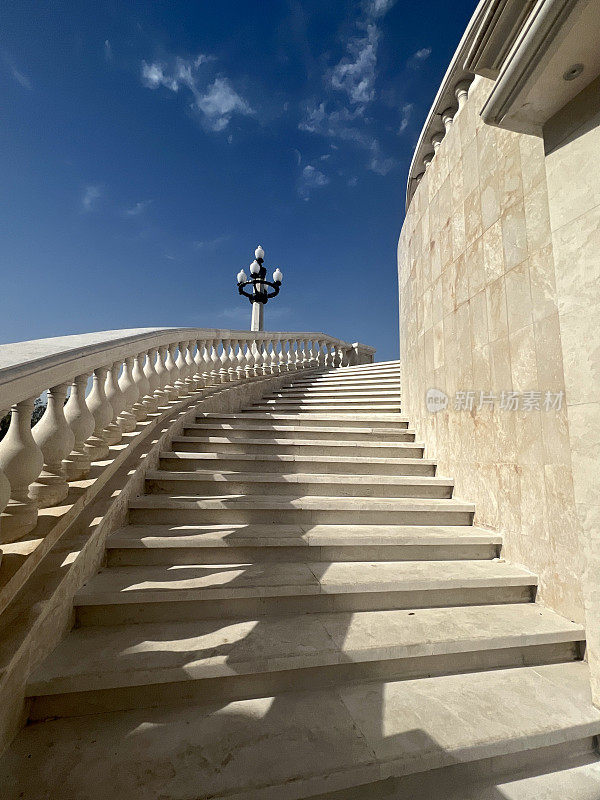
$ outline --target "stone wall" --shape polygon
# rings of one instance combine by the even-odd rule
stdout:
[[[600,566],[600,336],[598,330],[600,322],[600,78],[597,78],[544,127],[547,155],[546,160],[552,240],[555,265],[558,312],[563,352],[576,507],[581,527],[581,539],[586,558],[585,570],[582,575],[586,608],[589,661],[600,665],[600,596],[598,589]],[[600,698],[600,667],[591,670],[595,698]]]
[[[426,455],[438,459],[438,474],[456,478],[456,496],[477,503],[476,523],[504,534],[504,556],[538,573],[540,581],[539,600],[571,619],[581,621],[584,617],[581,578],[584,564],[575,505],[567,407],[543,411],[544,392],[565,392],[557,279],[552,242],[543,139],[484,126],[478,114],[493,82],[479,77],[472,83],[467,101],[455,117],[417,189],[407,213],[399,243],[400,330],[404,407],[426,445]],[[501,392],[542,392],[541,410],[500,410]],[[433,413],[426,411],[426,391],[434,386],[450,396],[447,409]],[[455,393],[475,391],[473,410],[455,410]],[[479,391],[496,395],[493,407],[487,403],[478,409]]]

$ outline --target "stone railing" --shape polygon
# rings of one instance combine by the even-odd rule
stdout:
[[[10,425],[0,445],[0,544],[14,542],[35,529],[39,509],[58,505],[67,497],[69,482],[85,479],[93,462],[101,462],[109,456],[109,447],[120,442],[124,433],[134,432],[136,425],[172,402],[195,392],[201,397],[224,384],[234,385],[266,376],[307,369],[327,369],[372,361],[374,349],[364,345],[350,344],[321,333],[255,332],[209,329],[175,328],[121,330],[0,345],[0,417],[11,412]],[[48,403],[42,418],[31,428],[35,400],[45,394]]]

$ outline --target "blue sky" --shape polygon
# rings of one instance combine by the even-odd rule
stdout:
[[[152,326],[249,327],[250,304],[236,293],[235,274],[248,266],[258,243],[266,249],[266,265],[283,269],[282,294],[265,308],[266,329],[315,330],[377,346],[379,359],[397,358],[396,244],[403,218],[406,175],[418,134],[441,78],[474,7],[474,1],[365,0],[361,2],[306,0],[79,2],[5,0],[0,38],[0,78],[3,112],[0,130],[0,261],[2,272],[0,338],[2,342],[97,330]]]

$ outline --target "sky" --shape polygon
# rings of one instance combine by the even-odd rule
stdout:
[[[251,303],[237,294],[235,275],[251,263],[255,246],[264,246],[269,273],[278,265],[284,276],[280,295],[265,306],[265,330],[315,331],[376,346],[378,360],[398,358],[396,245],[403,220],[406,180],[413,149],[442,77],[475,6],[474,0],[353,0],[221,0],[81,1],[4,0],[0,33],[0,81],[2,117],[0,128],[0,343],[118,328],[175,326],[249,329]]]

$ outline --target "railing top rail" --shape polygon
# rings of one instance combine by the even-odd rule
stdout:
[[[222,339],[232,339],[266,341],[279,341],[289,339],[317,340],[347,348],[355,346],[322,332],[253,332],[245,330],[202,328],[137,328],[89,333],[12,343],[0,345],[0,411],[5,411],[13,404],[42,392],[52,386],[72,380],[76,376],[113,363],[152,348],[171,345],[180,341]],[[362,351],[375,350],[366,345],[359,345]]]

